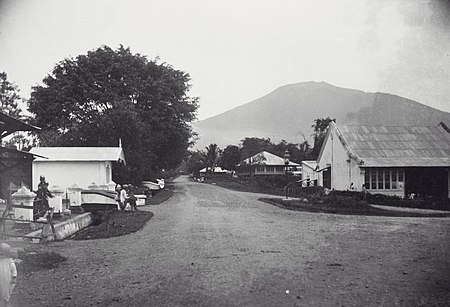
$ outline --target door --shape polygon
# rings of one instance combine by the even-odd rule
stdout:
[[[323,187],[326,188],[331,189],[331,167],[330,167],[323,171]]]

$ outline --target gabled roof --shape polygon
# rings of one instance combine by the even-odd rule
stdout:
[[[35,154],[42,156],[47,157],[47,159],[37,158],[34,160],[35,162],[44,161],[117,161],[121,160],[121,161],[125,162],[125,158],[124,153],[122,148],[118,147],[35,147],[30,150],[30,153]]]
[[[447,127],[442,123],[436,126],[342,126],[338,127],[333,123],[329,127],[336,129],[339,139],[348,153],[350,157],[354,158],[364,167],[450,167],[450,134]]]
[[[6,136],[11,134],[17,131],[36,131],[40,130],[40,128],[28,124],[18,119],[12,117],[1,112],[0,113],[0,138],[6,137]]]
[[[283,165],[284,167],[284,160],[283,158],[266,151],[259,152],[261,153],[256,154],[251,157],[244,160],[247,163],[257,165],[275,165],[279,166]],[[297,166],[300,164],[294,163],[296,162],[289,161],[289,165],[292,166]]]

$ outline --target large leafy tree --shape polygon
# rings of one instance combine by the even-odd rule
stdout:
[[[43,85],[34,87],[29,102],[29,110],[35,114],[35,124],[42,127],[41,140],[42,144],[48,146],[116,146],[121,138],[128,164],[124,177],[133,182],[156,175],[159,171],[176,167],[183,159],[192,139],[190,122],[195,119],[199,99],[187,96],[190,86],[190,75],[157,60],[150,60],[139,54],[132,54],[129,48],[120,47],[116,50],[103,46],[86,54],[63,60],[55,66],[52,72],[43,79]]]
[[[247,137],[242,140],[241,141],[241,159],[245,159],[265,150],[268,150],[273,147],[274,144],[272,143],[270,139],[261,138],[253,137]]]
[[[241,159],[241,155],[239,149],[239,147],[234,145],[229,145],[223,150],[219,164],[220,166],[228,170],[235,170],[237,169],[237,165],[240,163]]]

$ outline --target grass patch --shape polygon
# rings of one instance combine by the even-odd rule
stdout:
[[[350,215],[379,216],[404,217],[449,217],[450,213],[429,213],[409,212],[386,210],[375,208],[362,201],[355,201],[350,198],[332,197],[321,201],[307,202],[300,200],[293,199],[285,200],[278,198],[260,198],[260,200],[277,206],[283,208],[291,210],[319,213]]]
[[[213,182],[218,186],[229,189],[239,191],[257,193],[267,194],[272,195],[283,195],[284,191],[285,179],[275,176],[269,177],[233,178],[221,176],[217,176],[212,179],[210,178],[205,181],[209,184]]]
[[[79,231],[72,236],[71,239],[76,240],[85,240],[100,239],[120,236],[135,232],[143,228],[146,223],[153,215],[153,213],[148,211],[141,211],[114,211],[102,222],[96,225],[89,226]]]

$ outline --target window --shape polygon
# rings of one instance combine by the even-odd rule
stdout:
[[[377,174],[376,170],[372,170],[374,171],[371,171],[371,183],[370,188],[372,189],[376,189],[377,187]]]
[[[275,167],[273,166],[266,166],[266,169],[268,173],[274,173],[275,171]]]
[[[377,171],[378,187],[378,189],[383,189],[383,171],[384,170],[380,169],[378,170]]]
[[[381,190],[400,189],[403,185],[404,174],[404,170],[402,169],[388,168],[384,169],[380,168],[367,168],[365,171],[365,185],[367,189],[377,190]]]
[[[281,173],[281,172],[285,172],[285,167],[283,166],[276,166],[276,172]]]
[[[261,173],[263,173],[265,171],[265,167],[263,166],[256,166],[256,172]]]
[[[397,189],[397,174],[398,170],[392,170],[392,178],[391,176],[392,182],[392,187],[390,188],[394,189]]]
[[[365,173],[365,185],[366,189],[370,189],[370,174],[368,170],[366,170]]]
[[[385,170],[384,173],[385,177],[384,175],[384,189],[390,189],[391,187],[391,171],[389,170]]]

